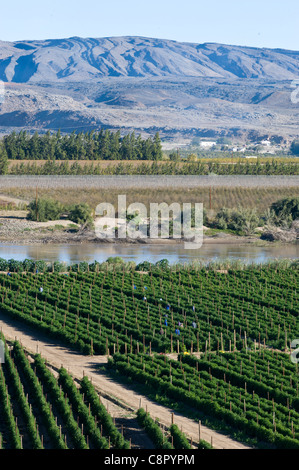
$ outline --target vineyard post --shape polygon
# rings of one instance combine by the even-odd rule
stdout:
[[[200,443],[201,437],[201,421],[199,420],[198,425],[199,441]]]

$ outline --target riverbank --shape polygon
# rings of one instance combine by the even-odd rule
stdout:
[[[188,240],[170,238],[166,239],[140,238],[101,238],[97,236],[95,230],[81,230],[80,226],[65,218],[55,221],[41,222],[31,221],[27,219],[27,211],[18,211],[11,210],[0,212],[0,244],[19,245],[66,244],[74,245],[93,244],[115,244],[122,245],[126,244],[143,245],[170,245],[181,246]],[[284,243],[262,240],[260,234],[252,236],[241,236],[223,231],[219,231],[211,235],[211,229],[204,227],[203,236],[203,244],[216,244],[233,245],[238,246],[252,244],[259,246],[271,246],[275,243]]]
[[[170,238],[166,239],[139,238],[135,239],[131,238],[98,238],[94,230],[81,230],[80,226],[66,219],[61,219],[56,221],[42,222],[38,222],[27,220],[27,211],[1,211],[0,216],[0,242],[3,244],[7,243],[12,244],[69,244],[112,243],[123,244],[180,245],[184,243],[185,239],[174,239]],[[247,237],[234,235],[222,232],[217,233],[212,236],[207,235],[210,229],[204,228],[204,243],[209,244],[215,243],[241,245],[239,244],[258,243],[265,244],[266,242],[261,240],[259,236]]]

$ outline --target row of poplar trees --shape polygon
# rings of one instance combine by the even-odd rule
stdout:
[[[162,150],[161,141],[158,131],[153,137],[143,138],[140,135],[136,136],[134,132],[121,136],[120,131],[115,131],[105,130],[67,134],[63,135],[59,131],[51,134],[48,130],[47,134],[40,135],[36,132],[31,136],[27,131],[23,130],[18,133],[14,132],[4,136],[0,142],[0,157],[16,160],[155,160],[162,160]]]

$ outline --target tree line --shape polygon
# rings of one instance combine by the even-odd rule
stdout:
[[[161,141],[158,131],[153,137],[149,137],[145,139],[140,135],[136,136],[134,131],[123,136],[122,137],[120,131],[101,130],[99,131],[81,132],[62,135],[60,131],[51,134],[49,130],[46,134],[40,135],[36,132],[31,135],[25,129],[18,133],[14,131],[10,134],[4,136],[0,142],[0,159],[7,158],[13,160],[132,160],[162,160],[162,150]]]
[[[142,161],[137,165],[129,161],[121,161],[116,164],[112,162],[105,166],[98,162],[88,162],[81,164],[77,161],[57,161],[49,160],[40,165],[38,162],[25,162],[15,163],[5,172],[12,175],[214,175],[299,175],[299,162],[278,162],[273,159],[265,163],[255,162],[250,164],[248,161],[238,162],[234,164],[229,163],[205,162],[190,162],[182,159],[182,162],[164,161]]]

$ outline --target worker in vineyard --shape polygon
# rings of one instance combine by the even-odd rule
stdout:
[[[161,326],[160,333],[162,335],[164,335],[164,331],[162,327]]]
[[[39,291],[42,293],[43,291],[43,287],[40,287]]]
[[[194,320],[192,323],[193,328],[196,328],[197,326],[196,322]]]

